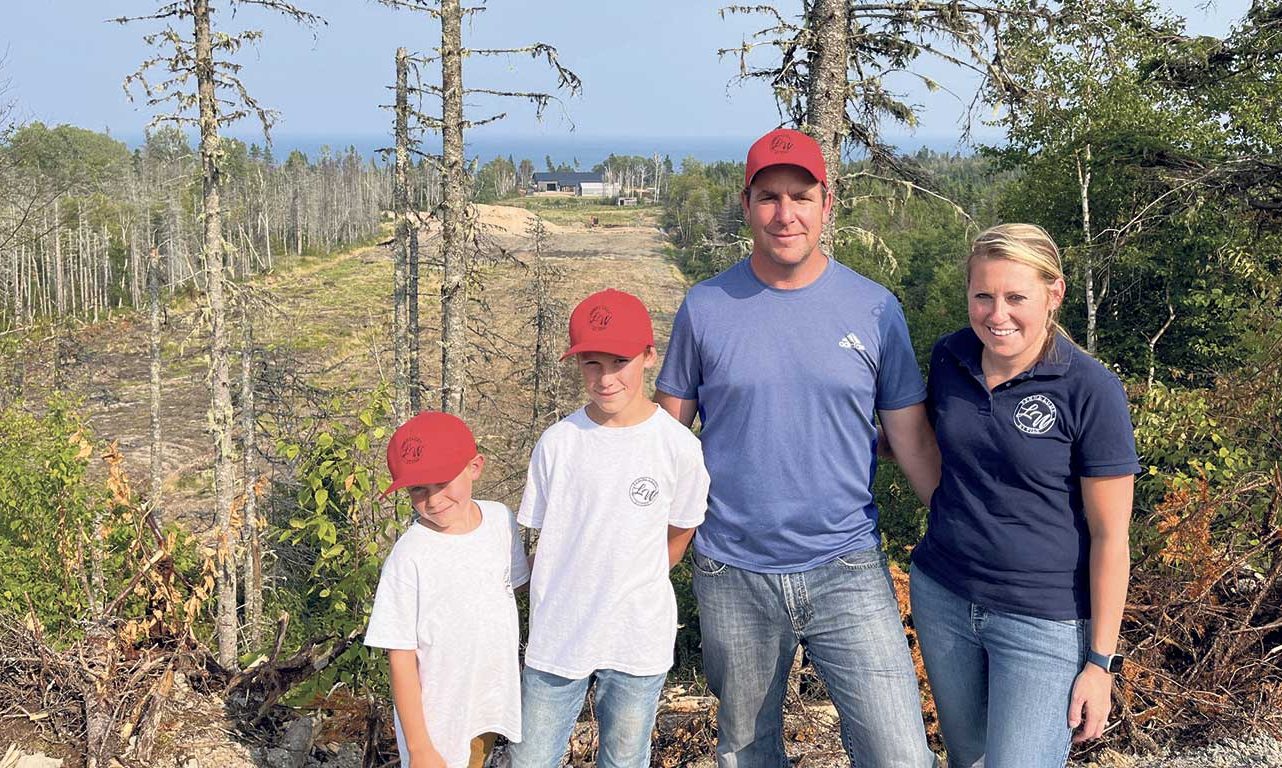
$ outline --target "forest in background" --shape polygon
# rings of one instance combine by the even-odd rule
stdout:
[[[118,726],[142,733],[164,713],[163,679],[180,668],[262,720],[275,704],[387,701],[379,659],[358,644],[382,556],[408,511],[373,499],[386,480],[380,451],[396,422],[428,392],[464,415],[486,409],[485,387],[456,362],[494,354],[467,345],[469,286],[489,274],[473,203],[512,200],[536,168],[534,159],[465,159],[461,132],[473,123],[448,99],[451,55],[459,57],[458,2],[398,2],[440,24],[441,47],[419,67],[442,67],[441,82],[404,79],[384,163],[346,151],[276,159],[268,149],[218,137],[215,126],[240,111],[183,91],[175,106],[212,110],[188,120],[202,129],[194,145],[180,127],[156,127],[137,151],[91,130],[0,119],[0,340],[5,355],[0,438],[0,627],[7,648],[33,647],[72,684],[45,686],[41,702],[55,728],[82,736],[87,761],[138,752]],[[1047,228],[1064,250],[1069,292],[1063,317],[1075,340],[1115,370],[1128,388],[1142,463],[1133,528],[1134,575],[1123,634],[1131,664],[1119,683],[1120,720],[1106,744],[1136,751],[1280,726],[1282,715],[1282,43],[1282,3],[1258,1],[1225,39],[1185,37],[1179,22],[1147,3],[1120,0],[980,5],[892,3],[886,20],[839,0],[813,0],[796,19],[770,14],[755,46],[778,52],[769,64],[740,70],[772,82],[786,121],[813,131],[840,172],[832,254],[899,295],[922,364],[935,338],[966,324],[962,264],[970,237],[993,222],[1030,220]],[[84,331],[117,315],[157,325],[178,304],[202,308],[191,344],[209,344],[210,414],[193,414],[219,443],[208,513],[193,521],[167,517],[156,478],[129,478],[109,435],[91,435],[77,394],[59,386]],[[299,268],[378,240],[395,252],[396,275],[385,296],[398,358],[375,393],[264,377],[266,350],[253,341],[256,275]],[[611,156],[600,169],[656,200],[673,258],[691,281],[709,276],[747,254],[739,198],[743,164]],[[898,153],[879,139],[882,126],[914,123],[914,113],[882,78],[936,52],[924,37],[951,39],[951,57],[988,73],[979,99],[998,108],[1007,143],[966,156]],[[512,434],[534,435],[577,400],[554,363],[566,311],[548,298],[557,271],[537,259],[543,234],[534,230],[524,295],[532,360],[521,361],[534,403]],[[888,552],[901,565],[922,532],[926,515],[893,467],[886,466],[877,488]],[[684,566],[675,573],[685,626],[678,640],[679,680],[698,679],[695,605]],[[71,659],[78,656],[132,671],[124,688],[84,686]],[[441,294],[441,322],[419,341],[418,265]],[[578,84],[546,45],[499,52],[540,59],[568,93]],[[417,369],[419,343],[441,353],[439,384]],[[0,658],[0,671],[15,682],[35,674],[17,656]],[[168,7],[187,25],[208,5],[194,0]],[[306,24],[310,15],[275,0],[267,4]],[[547,104],[551,93],[506,94]],[[431,132],[442,134],[441,152],[426,149]],[[422,101],[441,102],[441,114],[423,114]],[[212,190],[220,229],[210,238]],[[190,67],[178,53],[158,66]],[[213,44],[209,60],[236,52]]]

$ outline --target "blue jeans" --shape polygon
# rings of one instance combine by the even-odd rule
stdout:
[[[719,697],[717,759],[719,768],[783,768],[790,765],[782,743],[782,706],[789,672],[798,644],[802,645],[827,688],[840,717],[842,744],[850,759],[862,768],[923,768],[937,764],[925,738],[917,682],[884,554],[877,548],[854,553],[798,574],[762,574],[739,569],[694,553],[694,589],[699,606],[704,668],[710,688]]]
[[[583,679],[568,679],[526,666],[522,672],[522,741],[510,747],[513,768],[555,768],[560,765],[590,684],[595,680],[594,697],[595,712],[599,728],[599,750],[595,764],[601,768],[648,768],[650,761],[650,744],[659,699],[666,675],[636,676],[613,670],[598,670]]]
[[[1072,686],[1085,661],[1088,636],[1086,620],[1058,621],[990,610],[958,596],[915,567],[911,571],[912,616],[940,720],[950,768],[1061,768],[1066,764],[1072,735],[1067,723]]]

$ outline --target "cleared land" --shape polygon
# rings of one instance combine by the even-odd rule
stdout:
[[[305,412],[308,398],[339,393],[358,399],[386,381],[392,369],[390,334],[392,247],[372,246],[294,264],[280,272],[251,280],[249,290],[261,301],[255,313],[257,343],[264,348],[267,365],[257,396],[265,412]],[[478,205],[486,242],[471,290],[470,327],[474,349],[471,372],[477,386],[468,395],[468,417],[491,460],[481,492],[510,503],[517,502],[530,438],[528,378],[533,353],[532,308],[525,294],[531,281],[531,227],[538,215],[524,208]],[[543,257],[562,273],[553,291],[566,312],[584,295],[609,286],[639,294],[652,310],[661,346],[686,286],[677,268],[663,258],[664,237],[657,228],[652,209],[625,209],[628,222],[589,227],[590,216],[615,213],[602,206],[548,209]],[[164,331],[162,417],[164,441],[165,517],[185,519],[197,532],[210,523],[212,446],[207,430],[206,337],[195,302],[183,299],[170,306]],[[149,458],[148,376],[146,319],[134,314],[80,329],[74,336],[75,359],[67,368],[68,390],[85,400],[84,411],[97,438],[118,441],[136,487],[144,487]],[[422,374],[425,408],[436,405],[439,376],[439,245],[430,227],[419,232],[422,260],[420,297]],[[30,350],[25,378],[27,398],[37,398],[50,387],[51,344]],[[577,383],[566,376],[567,406],[577,405]],[[554,343],[565,344],[562,330]]]

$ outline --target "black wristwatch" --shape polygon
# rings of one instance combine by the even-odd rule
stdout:
[[[1087,661],[1100,667],[1110,674],[1115,674],[1122,670],[1124,663],[1124,655],[1117,653],[1109,655],[1100,654],[1088,648],[1087,653]]]

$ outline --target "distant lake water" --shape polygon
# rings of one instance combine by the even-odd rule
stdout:
[[[684,158],[691,157],[706,163],[724,160],[741,161],[754,136],[739,135],[682,137],[596,136],[573,134],[541,135],[535,132],[524,134],[492,135],[479,130],[466,140],[468,158],[478,158],[484,163],[496,157],[511,157],[517,162],[529,158],[538,170],[544,170],[547,156],[556,164],[566,163],[587,170],[611,155],[669,156],[678,167]],[[373,157],[379,148],[391,146],[390,135],[334,135],[294,134],[282,132],[273,134],[273,153],[280,162],[295,148],[314,160],[326,145],[335,153],[344,151],[353,145],[362,156]],[[974,149],[960,145],[957,135],[887,137],[902,152],[913,153],[923,146],[940,153],[970,154]],[[430,134],[424,138],[424,151],[437,154],[440,150],[440,135]],[[263,143],[261,135],[232,132],[232,136],[248,143]],[[142,136],[125,138],[132,147],[141,144]]]

